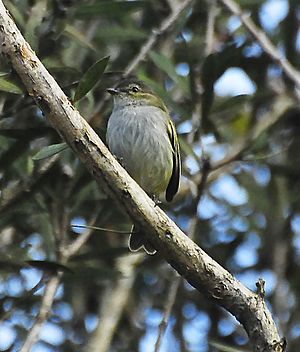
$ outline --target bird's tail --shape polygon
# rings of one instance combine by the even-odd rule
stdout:
[[[154,255],[157,251],[156,250],[149,241],[146,240],[144,234],[136,230],[136,228],[133,224],[131,231],[131,235],[130,233],[128,244],[130,251],[135,252],[141,249],[144,249],[146,253],[150,255]]]

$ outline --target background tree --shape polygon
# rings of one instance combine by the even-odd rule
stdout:
[[[267,297],[291,350],[297,350],[299,333],[297,272],[299,259],[298,168],[298,73],[278,57],[278,49],[266,45],[264,33],[258,32],[255,23],[262,27],[278,48],[285,52],[289,62],[296,66],[299,46],[299,5],[294,1],[239,2],[244,11],[251,11],[251,18],[233,16],[216,2],[189,1],[145,1],[115,2],[109,1],[64,2],[39,0],[35,2],[5,1],[6,5],[29,42],[72,100],[83,73],[95,62],[106,55],[110,55],[109,66],[98,87],[76,102],[77,107],[103,139],[111,106],[103,88],[113,85],[122,73],[134,72],[164,98],[171,109],[180,136],[184,175],[180,193],[167,211],[184,230],[213,257],[253,290],[259,277],[266,279]],[[0,349],[18,351],[25,341],[32,323],[49,318],[39,340],[32,351],[78,350],[151,351],[161,343],[157,339],[159,322],[170,309],[169,327],[161,350],[200,351],[226,350],[224,345],[246,347],[246,335],[232,317],[199,295],[198,291],[178,280],[171,269],[159,256],[127,255],[127,235],[115,231],[129,231],[131,222],[97,186],[69,149],[44,159],[37,153],[45,146],[61,142],[59,138],[24,91],[14,72],[1,60],[1,153],[0,157],[1,179],[1,282],[2,317]],[[62,253],[63,245],[76,238],[84,230],[84,241],[67,253]],[[85,230],[69,227],[73,224],[97,225],[116,232]],[[279,6],[277,13],[269,14],[275,5]],[[233,11],[229,1],[220,1]],[[66,267],[58,266],[63,257]]]

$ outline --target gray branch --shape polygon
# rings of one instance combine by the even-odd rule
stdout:
[[[116,332],[118,325],[124,310],[126,307],[130,298],[130,294],[137,274],[136,269],[141,262],[145,258],[145,253],[134,253],[136,254],[131,254],[118,258],[116,262],[116,268],[121,274],[106,287],[102,295],[102,303],[99,310],[99,323],[86,349],[87,352],[105,352],[109,351],[113,337]]]
[[[74,151],[101,187],[103,187],[107,194],[115,199],[151,240],[158,252],[192,285],[207,297],[233,314],[244,327],[247,332],[254,351],[283,351],[282,343],[271,315],[264,301],[261,297],[244,286],[227,271],[217,263],[181,231],[132,179],[111,154],[99,137],[72,105],[56,82],[39,60],[19,31],[0,0],[0,42],[5,55],[21,78],[28,91],[53,126]]]
[[[47,319],[51,312],[51,308],[54,300],[55,294],[60,283],[61,273],[59,273],[50,279],[45,288],[45,292],[43,296],[40,308],[37,317],[26,338],[25,342],[20,351],[21,352],[31,352],[34,345],[38,340],[40,332],[44,323]]]
[[[257,41],[262,48],[271,58],[274,61],[280,66],[285,74],[300,88],[300,72],[295,69],[291,64],[280,52],[267,36],[264,31],[255,24],[248,13],[243,12],[239,5],[232,0],[217,0],[222,4],[234,15],[237,16],[245,27]]]
[[[159,37],[164,34],[173,26],[176,21],[191,4],[192,4],[193,0],[184,0],[179,6],[175,6],[174,11],[162,22],[160,26],[157,30],[153,30],[151,35],[142,47],[137,56],[133,60],[133,61],[129,63],[125,70],[125,76],[129,76],[136,68],[140,62],[144,60],[147,55],[156,43]]]

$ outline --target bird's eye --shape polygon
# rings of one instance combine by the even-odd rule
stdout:
[[[136,92],[135,93],[139,91],[140,90],[138,86],[134,86],[131,88],[132,92]]]

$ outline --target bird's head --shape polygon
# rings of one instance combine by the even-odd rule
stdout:
[[[154,106],[159,108],[164,111],[168,111],[165,105],[161,99],[142,81],[134,79],[124,79],[114,88],[108,88],[106,91],[111,94],[114,98],[114,103],[115,107],[131,106]]]

